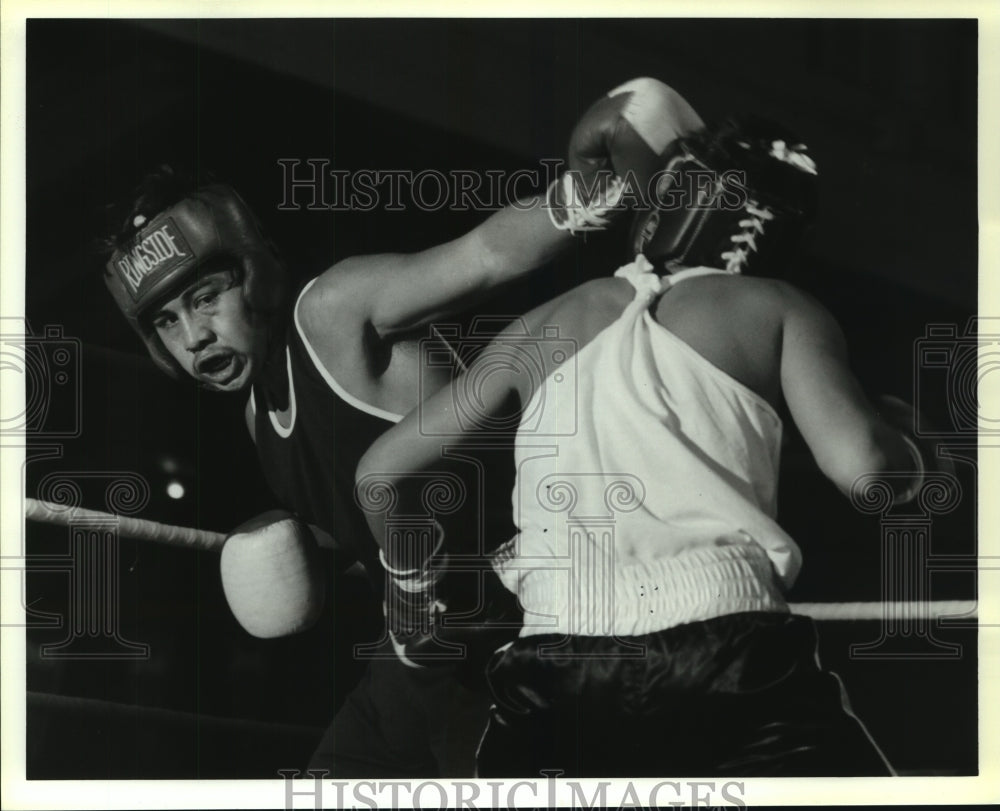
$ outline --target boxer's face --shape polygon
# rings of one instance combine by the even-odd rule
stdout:
[[[177,292],[174,297],[160,303],[151,313],[150,322],[166,348],[183,370],[208,388],[220,391],[238,391],[247,387],[263,367],[266,356],[267,331],[264,325],[257,323],[245,303],[238,273],[230,270],[220,270],[199,277]]]

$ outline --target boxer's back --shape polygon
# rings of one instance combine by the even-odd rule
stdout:
[[[656,320],[716,367],[766,399],[770,404],[789,413],[823,472],[846,493],[859,474],[905,466],[907,457],[894,432],[879,418],[849,367],[844,336],[833,316],[814,298],[783,281],[748,276],[714,275],[686,279],[657,300],[653,313]]]
[[[811,296],[780,280],[720,273],[682,278],[654,301],[650,311],[655,320],[713,365],[766,400],[782,414],[787,409],[824,473],[845,490],[861,472],[887,468],[886,448],[894,446],[849,368],[843,332],[828,311]],[[539,335],[546,324],[561,324],[561,334],[573,338],[580,348],[618,318],[635,295],[632,286],[622,278],[604,278],[583,285],[530,313],[529,326]]]
[[[803,295],[781,281],[719,273],[685,279],[669,289],[654,302],[651,312],[655,320],[715,366],[764,398],[776,408],[781,401],[781,368],[783,327],[786,315]],[[562,333],[571,336],[581,348],[620,316],[635,294],[633,286],[623,279],[604,278],[587,283],[537,309],[530,316],[531,326],[536,333],[547,324],[563,324]]]
[[[781,400],[781,360],[784,317],[789,306],[788,286],[775,280],[724,274],[714,274],[686,279],[659,297],[651,312],[656,321],[686,343],[708,361],[767,400],[773,406],[778,407]]]

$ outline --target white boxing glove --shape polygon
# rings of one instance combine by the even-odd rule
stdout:
[[[325,599],[325,584],[316,539],[306,524],[292,514],[279,510],[264,513],[236,528],[227,538],[221,553],[220,567],[223,589],[230,608],[242,627],[253,636],[261,638],[275,638],[300,632],[312,626],[321,614]]]
[[[571,134],[568,151],[569,171],[553,184],[549,194],[549,209],[553,224],[561,230],[580,231],[599,230],[609,224],[608,216],[617,206],[623,191],[622,181],[629,177],[645,191],[652,176],[662,168],[666,152],[677,139],[704,129],[704,122],[683,97],[664,83],[651,78],[637,78],[617,87],[592,105],[579,121]]]

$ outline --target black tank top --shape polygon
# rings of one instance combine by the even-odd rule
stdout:
[[[286,360],[289,389],[290,423],[286,430],[270,412],[264,392],[252,391],[256,447],[266,481],[285,507],[328,532],[335,538],[345,566],[357,559],[365,566],[377,591],[381,591],[381,567],[378,560],[378,548],[361,510],[354,501],[355,471],[362,456],[378,437],[401,417],[365,404],[345,391],[321,366],[293,319],[286,334]]]

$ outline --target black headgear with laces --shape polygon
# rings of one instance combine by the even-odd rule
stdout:
[[[816,213],[817,169],[804,144],[782,127],[762,119],[733,119],[719,127],[676,141],[656,179],[648,205],[636,213],[629,236],[629,257],[642,253],[659,272],[669,272],[683,267],[708,266],[738,273],[750,271],[774,275],[793,253],[804,229]]]

